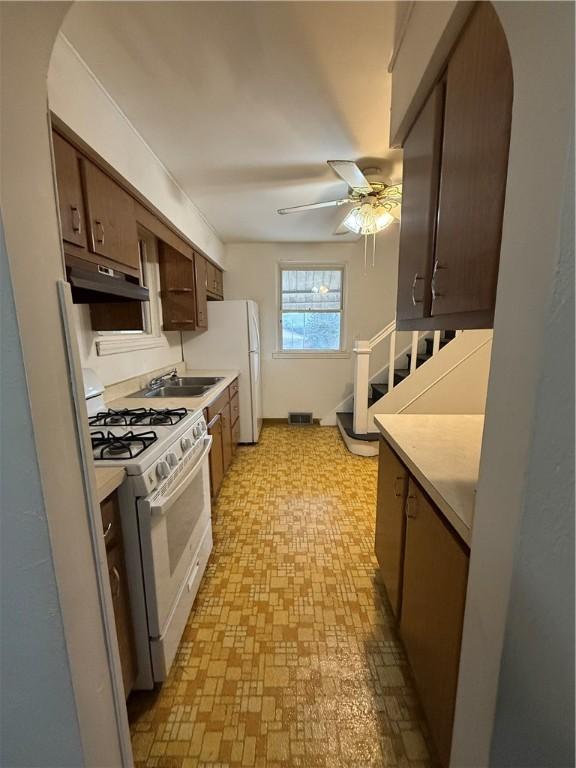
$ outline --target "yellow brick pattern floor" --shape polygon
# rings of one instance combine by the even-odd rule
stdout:
[[[346,451],[336,428],[265,426],[258,446],[240,447],[213,510],[214,550],[168,681],[154,693],[134,693],[129,703],[135,764],[140,768],[244,768],[248,766],[272,768],[374,768],[378,767],[425,768],[432,766],[426,733],[389,606],[379,584],[373,552],[377,459],[354,457]]]

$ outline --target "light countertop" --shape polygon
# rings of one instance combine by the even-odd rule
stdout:
[[[97,492],[98,501],[101,503],[114,491],[121,485],[125,477],[125,470],[120,467],[96,467],[95,469]]]
[[[435,503],[466,544],[470,545],[476,494],[484,419],[484,415],[452,415],[382,414],[374,417],[379,430],[404,463],[411,473]]]
[[[199,377],[199,376],[214,377],[219,376],[224,378],[203,395],[198,397],[181,397],[171,398],[121,397],[111,401],[107,401],[107,406],[113,408],[186,408],[190,410],[196,410],[208,407],[239,375],[239,371],[233,370],[186,369],[182,376]]]

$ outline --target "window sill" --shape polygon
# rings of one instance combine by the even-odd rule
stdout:
[[[343,359],[352,357],[349,352],[341,351],[324,351],[318,350],[302,351],[293,351],[279,351],[272,353],[272,359],[289,359],[293,358],[302,359],[322,359],[331,358],[335,359],[339,358]]]
[[[168,341],[165,335],[155,336],[148,334],[147,335],[130,338],[131,337],[108,337],[102,338],[96,341],[97,352],[98,356],[103,356],[151,349],[166,348],[169,346]]]

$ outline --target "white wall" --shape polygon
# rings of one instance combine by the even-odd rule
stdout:
[[[51,59],[48,80],[49,108],[118,171],[188,237],[213,260],[223,265],[223,245],[215,232],[103,87],[64,36],[60,34],[56,41]]]
[[[265,418],[286,418],[288,411],[312,411],[315,418],[323,418],[351,393],[353,386],[353,356],[350,351],[355,338],[369,338],[392,320],[395,315],[398,239],[398,225],[394,224],[377,237],[376,268],[369,266],[365,275],[363,263],[363,242],[326,244],[276,244],[272,243],[232,244],[226,246],[227,271],[224,278],[225,296],[230,299],[249,298],[256,300],[260,307],[262,346],[263,410]],[[349,354],[347,358],[276,359],[272,356],[277,349],[278,301],[278,271],[280,262],[296,262],[342,264],[346,266],[346,349]],[[374,360],[374,370],[382,365],[383,361]]]
[[[567,377],[573,374],[573,318],[557,304],[562,284],[573,290],[573,241],[570,259],[563,259],[558,227],[563,209],[574,212],[573,192],[565,190],[564,175],[574,173],[568,149],[573,136],[574,92],[574,4],[557,2],[495,2],[508,41],[514,74],[514,96],[509,164],[492,353],[470,567],[453,742],[452,766],[525,765],[565,766],[573,764],[574,712],[573,666],[574,580],[564,546],[573,549],[573,510],[560,469],[569,475],[567,484],[573,487],[574,461],[561,464],[559,456],[573,441],[572,391],[567,390]],[[436,3],[416,3],[418,23],[405,37],[405,52],[414,51],[414,56],[398,56],[392,79],[392,126],[401,126],[413,109],[419,83],[430,82],[439,73],[438,50],[442,48]],[[533,195],[534,172],[546,196]],[[513,711],[522,684],[522,710]],[[401,100],[398,89],[404,88],[406,98]],[[564,376],[557,360],[568,368]],[[450,26],[448,18],[443,20],[444,31]],[[543,585],[556,586],[542,593]],[[528,679],[537,674],[535,685]]]
[[[52,45],[67,7],[66,3],[0,3],[2,64],[0,86],[0,192],[9,270],[18,326],[3,294],[2,351],[2,403],[2,438],[10,445],[2,454],[2,610],[18,612],[9,628],[2,613],[2,766],[117,766],[130,764],[127,718],[122,719],[114,691],[89,523],[88,492],[83,476],[67,354],[56,283],[65,277],[51,163],[46,91],[46,79]],[[2,289],[9,291],[9,277],[2,275]],[[122,738],[127,748],[122,759]],[[26,371],[23,379],[20,354]],[[11,548],[5,560],[4,546]]]

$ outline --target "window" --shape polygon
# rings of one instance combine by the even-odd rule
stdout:
[[[98,332],[98,338],[96,342],[97,352],[99,356],[160,347],[168,347],[168,342],[162,328],[159,269],[156,237],[146,232],[139,232],[139,246],[142,284],[149,288],[150,302],[142,302],[143,324],[143,330],[107,331]]]
[[[342,348],[343,294],[343,267],[282,267],[280,273],[280,352],[340,352]]]

